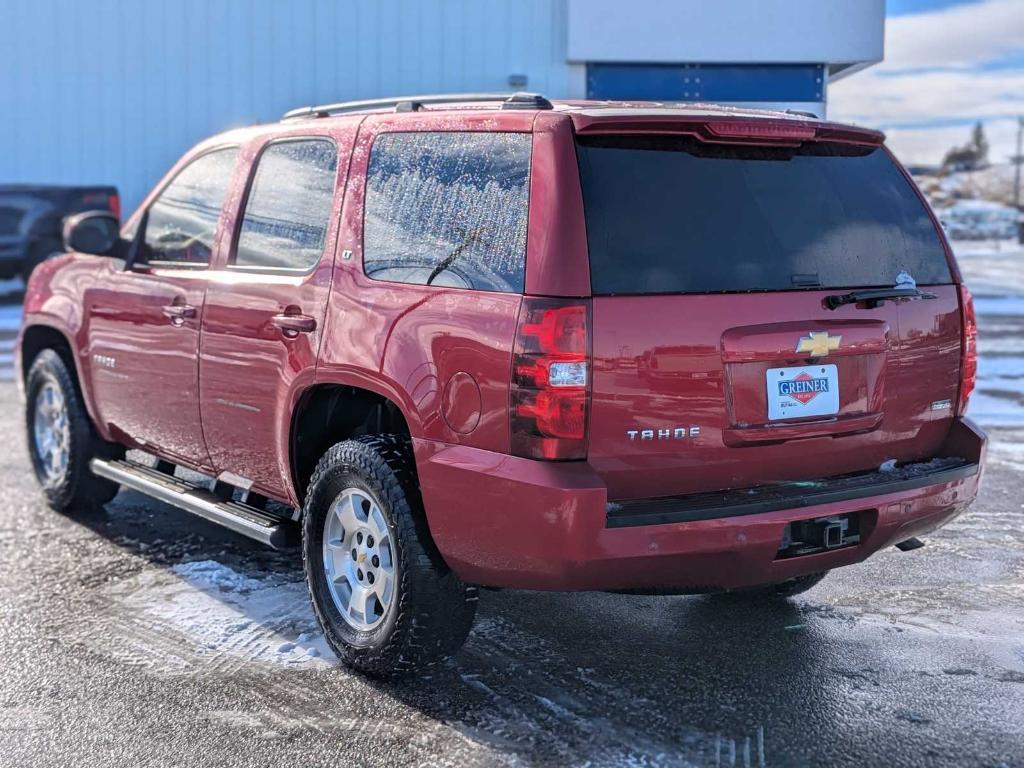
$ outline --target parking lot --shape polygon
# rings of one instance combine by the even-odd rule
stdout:
[[[0,311],[0,489],[6,502],[0,512],[0,640],[5,664],[0,684],[0,761],[5,765],[502,765],[759,765],[1024,766],[1024,297],[1024,250],[974,243],[958,251],[967,279],[978,298],[981,363],[972,413],[991,432],[990,457],[982,495],[973,509],[912,552],[887,551],[863,564],[833,573],[815,589],[788,603],[768,604],[735,597],[645,597],[603,594],[484,592],[476,628],[458,657],[428,677],[391,684],[371,683],[336,666],[314,623],[297,552],[276,553],[136,493],[124,492],[102,513],[62,517],[45,509],[30,473],[10,361],[18,314],[16,286]]]

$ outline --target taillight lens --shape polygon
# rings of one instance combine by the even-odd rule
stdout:
[[[734,138],[776,140],[788,140],[801,141],[815,139],[818,130],[813,126],[797,125],[789,123],[766,123],[759,120],[742,120],[740,121],[713,121],[706,124],[707,130],[712,134],[719,137]]]
[[[958,406],[958,412],[961,416],[965,414],[970,396],[976,385],[977,371],[977,331],[976,318],[972,296],[966,286],[960,285],[959,289],[961,306],[962,326],[962,356],[960,390]]]
[[[120,221],[121,217],[121,208],[120,199],[118,194],[112,194],[108,196],[107,201],[108,207],[112,214]]]
[[[590,387],[590,307],[587,301],[525,297],[521,308],[513,358],[511,390],[511,446],[513,454],[530,458],[560,460],[585,458]]]

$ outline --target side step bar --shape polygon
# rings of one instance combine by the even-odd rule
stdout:
[[[184,510],[276,549],[288,548],[296,543],[296,528],[292,523],[241,502],[222,500],[208,489],[147,466],[126,460],[109,460],[93,459],[89,466],[94,474]]]

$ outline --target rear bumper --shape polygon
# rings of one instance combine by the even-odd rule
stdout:
[[[720,508],[727,516],[701,515],[701,520],[610,527],[607,492],[599,477],[584,463],[547,463],[421,440],[415,441],[417,466],[431,533],[445,560],[464,581],[481,585],[550,590],[663,590],[700,592],[755,586],[859,562],[878,550],[934,530],[959,515],[974,499],[979,488],[986,438],[970,420],[955,421],[942,455],[963,457],[970,465],[955,475],[939,474],[917,486],[862,488],[857,496],[819,503],[795,502],[793,508],[737,513],[734,505]],[[849,547],[787,559],[776,559],[784,528],[788,522],[853,512],[861,513],[862,541]]]

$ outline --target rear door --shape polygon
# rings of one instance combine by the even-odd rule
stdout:
[[[924,204],[882,146],[806,141],[776,147],[709,143],[690,136],[579,136],[577,146],[585,208],[593,295],[594,363],[589,460],[607,482],[611,499],[628,499],[752,487],[774,482],[817,479],[875,468],[888,459],[907,460],[932,456],[946,435],[957,395],[960,344],[958,299],[944,247]],[[825,299],[857,289],[890,287],[909,278],[936,297],[930,300],[898,301],[827,308]]]
[[[299,393],[313,382],[331,282],[337,219],[356,122],[320,135],[293,135],[247,146],[247,157],[256,157],[223,266],[207,294],[200,358],[200,393],[203,427],[214,468],[238,476],[232,480],[283,500],[293,497],[289,469],[290,416]]]

